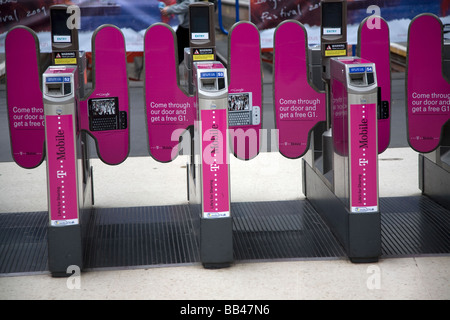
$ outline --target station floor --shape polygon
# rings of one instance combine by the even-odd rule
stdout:
[[[238,262],[228,268],[216,270],[206,270],[199,264],[152,266],[145,266],[122,269],[108,269],[83,272],[76,282],[63,278],[52,278],[49,273],[0,275],[0,299],[92,299],[211,300],[286,300],[309,299],[403,299],[408,300],[439,299],[450,300],[450,255],[437,255],[382,259],[378,263],[364,264],[354,264],[346,259],[295,259],[268,261]],[[97,159],[93,160],[95,183],[95,206],[100,208],[181,204],[186,202],[186,156],[181,156],[169,164],[158,163],[149,157],[131,157],[119,166],[113,167],[106,166]],[[287,159],[275,152],[263,152],[250,162],[231,159],[231,182],[232,198],[235,202],[288,200],[303,199],[301,161]],[[14,212],[46,211],[47,207],[45,184],[45,165],[28,172],[11,162],[0,162],[0,202],[3,213]],[[421,192],[418,188],[417,154],[409,148],[390,148],[379,156],[380,197],[418,196]]]

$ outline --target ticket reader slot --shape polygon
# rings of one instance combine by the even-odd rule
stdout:
[[[225,79],[222,74],[222,76],[218,76],[217,78],[201,78],[200,81],[200,91],[211,92],[223,91],[226,87],[225,83]]]
[[[350,68],[349,79],[349,85],[351,86],[360,87],[364,87],[371,86],[375,84],[375,80],[373,70],[369,67],[362,67],[359,69],[355,67],[351,69]]]
[[[44,87],[44,92],[47,96],[52,97],[56,97],[67,96],[71,94],[72,94],[73,90],[72,86],[72,82],[59,82],[57,83],[46,83]],[[62,78],[58,80],[65,81]],[[65,80],[70,81],[70,78]]]
[[[195,166],[189,165],[190,171],[189,197],[191,206],[194,210],[199,211],[200,221],[200,244],[201,260],[205,268],[219,268],[229,266],[233,259],[232,240],[232,221],[230,210],[229,153],[228,122],[227,112],[228,104],[227,71],[220,62],[200,62],[194,64],[195,91],[197,102],[198,121],[195,127],[194,142],[198,147],[194,146],[191,150],[200,153],[190,159],[195,160]]]

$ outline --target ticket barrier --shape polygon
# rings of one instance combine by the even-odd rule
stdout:
[[[200,62],[194,64],[194,73],[198,120],[194,126],[194,130],[192,154],[188,166],[188,190],[190,207],[200,218],[200,250],[201,262],[205,268],[217,268],[228,267],[233,261],[232,220],[230,209],[229,150],[228,125],[227,109],[228,101],[227,71],[220,62]]]
[[[97,29],[93,37],[93,56],[97,58],[95,65],[93,90],[84,96],[84,65],[81,60],[83,55],[78,52],[78,35],[76,29],[68,29],[66,22],[67,17],[66,6],[51,7],[53,56],[52,65],[41,75],[38,61],[39,51],[39,42],[36,35],[31,29],[20,26],[9,31],[5,42],[7,77],[7,98],[12,153],[15,162],[22,167],[32,169],[39,166],[46,158],[49,220],[48,231],[48,267],[53,276],[69,276],[68,267],[73,266],[83,269],[83,253],[90,212],[94,202],[92,171],[90,160],[88,135],[94,138],[100,159],[111,166],[125,161],[129,151],[128,108],[128,88],[127,84],[125,44],[120,30],[111,26],[103,26]],[[27,94],[23,94],[24,85],[27,89]]]
[[[217,268],[229,266],[233,260],[232,233],[232,220],[230,212],[229,181],[229,149],[227,108],[228,104],[228,72],[221,63],[215,61],[215,51],[213,11],[214,6],[210,3],[201,2],[189,5],[190,24],[190,48],[187,48],[184,62],[180,69],[175,53],[175,34],[170,26],[160,23],[152,25],[147,31],[145,37],[145,96],[150,155],[156,160],[162,162],[170,162],[181,153],[191,155],[187,166],[187,192],[190,210],[200,219],[200,259],[205,268]],[[180,80],[180,70],[185,80]],[[192,89],[193,95],[188,94]]]
[[[79,119],[79,103],[83,93],[84,72],[82,55],[79,56],[76,30],[66,29],[66,7],[55,6],[50,9],[52,22],[52,50],[58,50],[57,54],[53,51],[52,65],[42,74],[40,73],[39,56],[39,42],[34,32],[30,29],[20,26],[8,32],[5,51],[6,51],[8,109],[12,152],[15,162],[22,167],[32,169],[38,166],[46,159],[47,171],[47,185],[49,222],[47,231],[48,249],[48,267],[53,276],[67,276],[67,268],[72,265],[83,268],[82,253],[82,227],[86,222],[94,200],[90,159],[87,135],[81,129]],[[71,53],[73,59],[60,60],[66,49],[75,50]],[[66,34],[63,43],[57,43],[63,29]],[[63,23],[64,29],[54,27]],[[18,110],[21,117],[24,121],[18,121]],[[22,93],[25,86],[27,94]]]
[[[351,262],[376,262],[381,254],[381,216],[379,210],[378,187],[378,143],[377,120],[378,93],[376,69],[375,64],[358,57],[340,57],[330,59],[330,89],[332,141],[332,169],[325,174],[315,168],[312,157],[307,155],[303,161],[304,187],[304,194],[326,221],[335,235],[346,250]]]
[[[378,187],[378,142],[377,121],[378,89],[376,68],[375,64],[363,59],[354,57],[348,58],[333,58],[330,63],[331,71],[331,100],[333,139],[333,178],[335,194],[345,205],[348,210],[348,222],[343,219],[339,223],[348,223],[348,235],[349,256],[355,260],[376,260],[381,254],[381,218],[379,210]],[[360,256],[361,251],[365,253]]]
[[[430,14],[422,14],[413,19],[409,27],[406,90],[406,98],[408,141],[411,147],[419,153],[419,186],[423,193],[446,208],[450,208],[450,80],[448,76],[448,62],[450,55],[449,45],[444,38],[444,27],[438,17]],[[427,48],[423,48],[421,43],[427,42]]]
[[[274,102],[276,114],[276,126],[279,131],[279,149],[284,156],[293,159],[303,157],[303,188],[305,196],[327,223],[346,251],[352,262],[376,262],[381,254],[381,230],[378,200],[377,155],[385,150],[389,144],[390,122],[390,73],[389,30],[386,22],[379,17],[374,17],[379,25],[377,29],[370,28],[371,19],[366,19],[361,23],[358,33],[358,52],[362,57],[346,57],[346,1],[331,0],[322,2],[322,38],[321,55],[318,47],[308,47],[305,29],[299,22],[287,21],[278,26],[274,35]],[[352,145],[352,138],[367,138],[370,131],[370,156],[365,141],[362,148]],[[370,119],[370,130],[366,126],[366,119]],[[351,123],[360,117],[360,123]],[[370,171],[371,178],[366,177]]]
[[[48,263],[49,269],[53,276],[67,276],[67,267],[72,266],[83,267],[82,228],[89,218],[89,209],[93,203],[93,194],[91,186],[91,176],[83,174],[90,169],[83,167],[90,162],[85,161],[87,148],[84,136],[78,127],[77,113],[79,100],[77,87],[78,77],[78,71],[76,66],[51,66],[44,72],[42,81],[45,119],[45,124],[47,164],[47,181],[49,212],[48,245]]]

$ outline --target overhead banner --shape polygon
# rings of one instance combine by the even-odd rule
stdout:
[[[143,40],[146,29],[151,25],[157,22],[163,22],[175,27],[179,24],[176,15],[170,17],[162,16],[159,7],[161,2],[167,5],[175,4],[176,0],[58,0],[15,0],[13,1],[0,1],[0,52],[4,54],[4,40],[7,32],[17,25],[27,26],[37,33],[40,43],[41,52],[51,52],[50,17],[50,7],[57,4],[74,5],[79,6],[80,26],[79,32],[80,50],[91,52],[92,33],[101,25],[110,24],[117,26],[121,30],[125,37],[128,51],[143,51]],[[71,18],[77,19],[75,11]]]
[[[378,15],[385,19],[388,23],[390,31],[390,38],[392,42],[407,42],[408,27],[411,20],[420,13],[432,13],[440,17],[444,24],[450,24],[450,0],[347,0],[348,18],[348,28],[347,32],[349,44],[357,44],[357,33],[359,24],[367,17],[374,14]],[[273,32],[280,22],[290,19],[294,19],[302,23],[305,27],[308,33],[308,42],[311,44],[316,44],[320,42],[320,28],[321,14],[320,0],[250,0],[250,21],[255,24],[261,32],[261,46],[265,48],[273,46]]]

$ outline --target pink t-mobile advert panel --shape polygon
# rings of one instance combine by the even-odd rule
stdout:
[[[377,124],[375,120],[377,117],[377,108],[376,104],[364,104],[358,105],[349,105],[350,119],[350,167],[351,179],[350,183],[351,201],[351,212],[374,212],[378,211],[378,169],[377,158],[378,154],[377,147]]]
[[[48,184],[49,200],[50,222],[52,226],[61,226],[78,224],[77,180],[74,129],[73,119],[72,115],[46,116],[47,148]]]
[[[407,81],[407,94],[408,138],[410,146],[416,151],[427,153],[433,151],[439,146],[442,128],[445,123],[450,120],[450,84],[444,77],[442,71],[442,38],[442,24],[439,18],[433,15],[425,14],[414,19],[410,24],[409,33]]]
[[[80,113],[81,127],[96,139],[98,153],[101,160],[106,163],[112,165],[116,165],[126,160],[129,152],[129,106],[128,83],[126,60],[125,41],[122,32],[116,27],[107,25],[97,29],[93,36],[94,88],[93,92],[89,95],[88,99],[80,102]],[[107,113],[114,114],[117,118],[115,125],[103,130],[94,129],[95,113],[94,109],[96,106],[107,105],[111,108]]]
[[[7,107],[8,111],[12,155],[14,160],[19,166],[30,169],[39,166],[45,158],[44,148],[45,134],[45,129],[43,103],[43,98],[40,83],[40,73],[38,60],[39,52],[39,43],[35,34],[32,30],[25,27],[17,27],[8,32],[5,42],[6,60]]]
[[[228,139],[227,138],[227,110],[222,109],[216,110],[201,110],[201,116],[202,158],[203,208],[203,218],[221,218],[230,216],[229,181],[229,172],[227,148]]]
[[[309,146],[309,133],[319,122],[326,120],[326,105],[325,94],[317,91],[312,88],[308,81],[308,72],[306,54],[307,47],[306,32],[304,28],[299,22],[288,21],[279,25],[275,32],[274,49],[274,101],[276,121],[276,126],[279,131],[279,136],[278,140],[280,153],[289,158],[299,158],[305,154]]]
[[[149,152],[154,159],[163,162],[171,162],[178,154],[179,138],[183,131],[194,124],[196,117],[196,111],[194,103],[194,98],[186,95],[178,86],[178,62],[175,55],[175,35],[171,27],[165,24],[159,23],[151,26],[147,31],[145,35],[144,55],[145,59],[145,99],[147,122],[149,145]]]
[[[262,127],[262,116],[263,112],[262,99],[262,85],[259,31],[254,25],[248,22],[240,22],[234,26],[230,32],[229,43],[229,104],[228,108],[229,112],[229,128],[231,141],[234,155],[239,158],[247,160],[253,158],[259,153],[260,147],[260,131]],[[244,124],[239,124],[240,120],[234,119],[242,116],[247,117]]]

